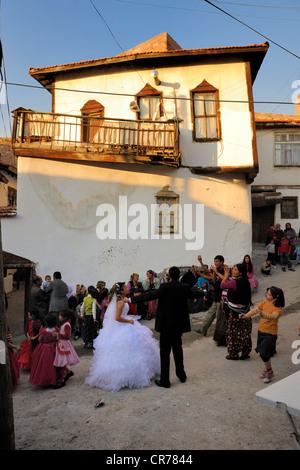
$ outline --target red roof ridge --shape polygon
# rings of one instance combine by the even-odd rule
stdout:
[[[157,53],[169,55],[174,53],[191,54],[199,52],[200,53],[208,53],[211,51],[227,51],[241,49],[246,49],[264,47],[268,47],[270,43],[266,42],[259,44],[237,46],[224,46],[203,48],[183,49],[179,45],[168,33],[163,33],[141,44],[118,55],[104,58],[68,63],[43,67],[30,67],[29,74],[33,75],[34,73],[50,71],[56,68],[69,68],[99,64],[103,62],[124,57],[133,55],[136,56],[156,54]],[[158,50],[149,50],[150,46],[154,47],[155,43]]]

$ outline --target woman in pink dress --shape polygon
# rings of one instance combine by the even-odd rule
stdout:
[[[253,290],[253,288],[257,289],[259,284],[258,280],[254,275],[254,268],[251,259],[249,255],[245,255],[242,264],[246,266],[247,270],[247,275],[250,285]]]
[[[45,318],[46,326],[41,328],[39,334],[39,343],[32,353],[32,365],[29,379],[29,383],[40,386],[56,386],[56,370],[53,364],[55,356],[56,347],[55,342],[58,329],[56,326],[56,316],[48,314]]]
[[[160,281],[156,273],[152,270],[148,270],[146,274],[147,278],[143,281],[142,286],[144,291],[147,291],[151,289],[158,289],[160,285]],[[149,320],[156,317],[157,308],[158,304],[158,300],[156,298],[155,300],[149,301],[148,304],[148,312],[146,318]]]
[[[71,327],[70,320],[73,314],[72,310],[66,309],[59,313],[59,321],[61,322],[61,326],[58,333],[56,333],[57,339],[55,359],[53,364],[56,368],[57,379],[56,388],[60,388],[64,386],[69,378],[75,374],[72,371],[68,369],[67,365],[74,365],[80,362],[79,358],[70,340],[71,336]]]

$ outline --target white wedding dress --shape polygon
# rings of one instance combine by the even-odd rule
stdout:
[[[134,324],[120,322],[115,319],[117,304],[116,297],[114,297],[108,307],[105,314],[103,326],[94,342],[94,355],[91,364],[89,375],[85,382],[92,387],[96,387],[113,392],[118,392],[122,387],[135,388],[147,387],[151,385],[151,379],[160,373],[160,361],[159,346],[150,329],[140,324],[135,316],[127,315],[129,308],[127,302],[124,306],[121,316],[134,320]]]

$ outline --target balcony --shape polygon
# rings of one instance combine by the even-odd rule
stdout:
[[[141,163],[164,164],[179,167],[180,163],[179,140],[179,121],[143,121],[72,115],[48,113],[38,113],[18,107],[14,112],[14,122],[12,140],[16,156],[26,156],[44,158],[129,163]]]

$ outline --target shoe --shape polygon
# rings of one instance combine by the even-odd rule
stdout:
[[[186,374],[185,376],[178,377],[180,381],[180,382],[185,383],[187,379],[187,378]]]
[[[74,376],[74,372],[73,371],[69,371],[66,375],[65,380],[64,378],[65,383],[70,377]]]
[[[263,381],[265,383],[269,383],[271,380],[273,376],[274,378],[274,374],[272,369],[268,370],[270,371],[265,371]]]
[[[54,389],[59,389],[65,386],[66,384],[65,380],[64,382],[60,383],[62,384],[56,385],[55,384]]]
[[[156,379],[154,381],[157,386],[166,388],[170,388],[170,383],[163,384],[160,380]]]
[[[237,360],[240,358],[238,356],[234,356],[228,355],[227,354],[226,359],[231,360]]]
[[[282,271],[285,272],[286,272],[286,268],[282,267]]]
[[[289,271],[294,271],[295,273],[295,269],[291,268],[289,268]]]
[[[205,334],[199,329],[195,330],[194,331],[196,332],[203,335],[204,336],[206,336],[206,334]]]
[[[240,360],[244,360],[250,358],[250,355],[248,354],[242,354],[239,358]]]

